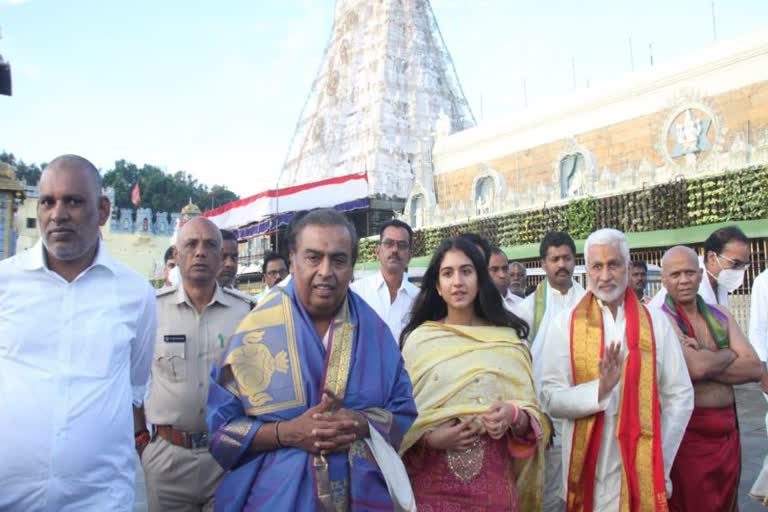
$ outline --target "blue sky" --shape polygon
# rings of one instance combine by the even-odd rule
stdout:
[[[0,53],[13,65],[14,97],[0,97],[0,150],[7,150],[29,162],[47,161],[61,153],[79,153],[105,169],[118,159],[158,165],[170,171],[184,169],[206,184],[223,183],[241,195],[251,194],[273,185],[286,153],[294,127],[318,67],[332,25],[334,0],[136,0],[129,2],[106,0],[0,0]],[[521,82],[525,79],[530,107],[573,90],[572,59],[575,59],[577,87],[595,86],[630,73],[629,41],[632,37],[635,71],[649,67],[649,42],[657,64],[713,43],[711,0],[666,0],[622,1],[432,0],[432,6],[476,118],[512,117],[524,106]],[[768,27],[768,0],[717,0],[715,7],[718,39],[732,39]]]

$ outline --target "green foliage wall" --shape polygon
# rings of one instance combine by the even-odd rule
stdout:
[[[475,232],[502,246],[512,246],[539,242],[548,230],[566,230],[576,239],[583,239],[596,228],[611,227],[627,232],[640,232],[680,228],[726,221],[759,219],[768,217],[768,166],[754,166],[712,177],[688,180],[680,179],[634,192],[601,198],[586,197],[571,201],[565,205],[519,213],[511,213],[452,225],[417,230],[414,234],[414,256],[428,255],[445,238],[464,232]],[[372,238],[361,241],[360,261],[373,260],[373,250],[376,240]]]

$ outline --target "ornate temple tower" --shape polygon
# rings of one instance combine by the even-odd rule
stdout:
[[[406,199],[415,183],[429,191],[433,189],[431,155],[438,120],[453,133],[471,127],[475,122],[428,0],[337,0],[333,28],[320,68],[299,120],[281,173],[280,186],[288,186],[351,173],[368,171],[369,196]]]

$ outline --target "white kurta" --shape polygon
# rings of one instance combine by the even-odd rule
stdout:
[[[760,360],[764,362],[768,361],[768,270],[765,270],[756,277],[753,283],[751,295],[750,315],[749,326],[749,339]]]
[[[758,356],[763,363],[768,362],[768,270],[765,270],[756,277],[753,283],[751,297],[749,328],[749,339]],[[766,455],[762,469],[751,490],[751,494],[762,497],[768,496],[768,457]],[[768,413],[766,419],[766,429],[768,429]],[[763,395],[768,401],[768,393]]]
[[[541,380],[543,360],[543,346],[549,329],[562,312],[568,311],[575,306],[585,293],[584,289],[578,282],[573,281],[572,285],[565,294],[551,286],[547,286],[546,293],[546,309],[534,339],[529,341],[532,355],[534,377],[537,393],[541,388]],[[535,293],[533,293],[516,306],[514,312],[532,327],[533,323],[535,301]]]
[[[702,279],[698,291],[706,303],[715,305],[717,304],[728,307],[728,291],[722,286],[718,286],[716,290],[712,288],[709,275],[706,271],[703,258],[699,256],[699,266],[702,271]],[[648,305],[654,308],[660,308],[663,306],[667,293],[666,289],[662,286],[659,290],[653,297]]]
[[[549,330],[542,350],[546,356],[543,362],[541,400],[542,404],[552,417],[563,419],[563,489],[566,490],[567,469],[570,462],[571,444],[575,420],[601,411],[605,413],[604,424],[597,464],[595,484],[595,511],[618,511],[621,485],[621,458],[616,436],[616,431],[622,384],[621,380],[606,398],[598,402],[598,379],[574,386],[571,365],[569,330],[573,308],[566,313],[560,315]],[[658,397],[661,410],[661,438],[667,493],[671,492],[669,473],[692,411],[694,403],[693,389],[678,338],[665,315],[659,309],[649,308],[656,344],[656,364]],[[603,317],[604,345],[616,340],[621,343],[623,357],[626,357],[625,320],[623,305],[619,307],[615,319],[608,308],[600,303]]]
[[[585,292],[582,286],[574,280],[565,295],[551,286],[547,286],[545,299],[546,303],[545,311],[534,339],[529,340],[532,356],[534,381],[538,397],[540,393],[543,362],[545,355],[542,349],[549,329],[555,322],[559,315],[570,310],[581,298]],[[542,512],[562,511],[562,454],[561,450],[562,438],[562,421],[553,418],[552,422],[555,433],[552,445],[545,453],[545,461],[546,465],[544,491],[542,499]],[[535,292],[516,305],[515,313],[528,323],[530,328],[533,324],[535,301]]]
[[[515,309],[518,305],[524,301],[524,298],[518,296],[509,291],[508,290],[506,295],[502,297],[503,304],[506,309],[511,312],[516,313],[516,309]]]

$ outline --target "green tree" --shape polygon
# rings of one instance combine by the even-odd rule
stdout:
[[[115,203],[118,208],[133,208],[129,197],[134,184],[138,182],[141,195],[141,206],[151,208],[155,211],[177,212],[191,200],[203,210],[240,198],[223,185],[214,185],[210,189],[205,185],[200,183],[190,174],[184,171],[178,171],[172,174],[166,172],[156,166],[146,164],[140,168],[134,164],[123,160],[118,160],[112,169],[107,170],[104,174],[104,185],[112,187],[115,191]]]
[[[39,166],[36,164],[28,164],[21,160],[16,158],[14,154],[3,151],[4,152],[0,152],[0,161],[4,162],[14,167],[15,172],[17,179],[26,182],[27,185],[34,186],[38,184],[43,169],[45,168],[46,164],[44,163]]]

